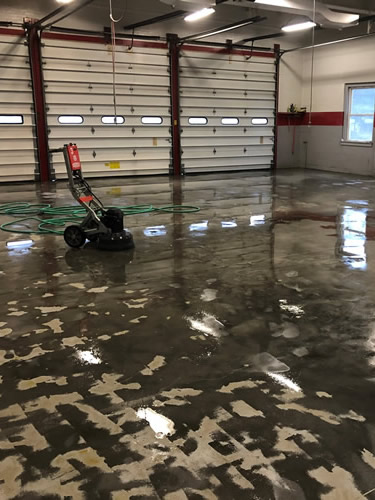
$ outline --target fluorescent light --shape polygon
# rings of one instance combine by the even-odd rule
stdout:
[[[57,0],[57,3],[63,4],[67,4],[72,2],[74,0]]]
[[[315,23],[311,21],[308,21],[300,23],[291,25],[287,25],[283,27],[282,28],[283,31],[288,32],[294,32],[303,30],[310,29],[316,26],[316,23]]]
[[[290,7],[290,2],[289,2],[285,0],[255,0],[255,3],[259,3],[260,4],[276,6],[281,7]]]
[[[29,239],[30,240],[20,240],[7,242],[7,248],[11,248],[9,249],[15,248],[28,247],[32,245],[33,244],[33,240]]]
[[[206,17],[214,13],[215,11],[215,9],[211,8],[205,8],[188,15],[184,18],[184,20],[189,22],[198,20]]]

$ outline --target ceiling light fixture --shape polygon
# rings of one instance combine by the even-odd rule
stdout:
[[[317,26],[315,22],[309,21],[308,21],[300,23],[283,26],[282,29],[285,32],[295,32],[309,29],[313,28]]]
[[[205,8],[188,15],[183,19],[186,21],[190,22],[194,21],[199,20],[208,16],[214,13],[216,9],[212,8]]]
[[[58,3],[63,4],[67,4],[72,2],[74,0],[56,0],[57,2]]]
[[[286,0],[255,0],[254,4],[255,3],[261,4],[274,6],[281,7],[291,7],[290,2],[289,2]]]

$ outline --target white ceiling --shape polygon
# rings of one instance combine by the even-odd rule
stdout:
[[[263,15],[268,18],[261,23],[223,34],[206,40],[214,41],[231,39],[235,42],[244,38],[266,34],[279,32],[282,26],[295,18],[295,14],[277,11],[273,6],[270,11],[262,9],[250,0],[227,0],[227,2],[217,6],[215,14],[203,20],[193,23],[186,23],[182,17],[137,29],[135,34],[156,35],[164,36],[167,32],[176,33],[181,36],[216,28],[226,24],[239,21],[257,15]],[[158,0],[112,0],[115,17],[119,17],[124,13],[122,21],[117,25],[119,31],[123,31],[122,26],[171,12],[174,8]],[[41,18],[59,6],[56,0],[0,0],[0,19],[5,21],[22,22],[24,17]],[[95,0],[91,4],[60,23],[59,26],[81,29],[101,31],[104,26],[109,26],[109,0]],[[338,9],[370,14],[370,6],[375,12],[375,0],[320,0],[324,4]],[[317,41],[340,38],[366,32],[367,25],[354,28],[346,28],[340,31],[330,29],[317,31]],[[309,41],[311,34],[304,33],[292,35],[279,39],[282,46],[299,45]],[[258,45],[269,45],[274,41],[257,42]]]

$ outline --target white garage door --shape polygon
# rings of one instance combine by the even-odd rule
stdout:
[[[43,56],[50,148],[57,148],[68,142],[78,143],[85,176],[131,175],[168,173],[170,162],[171,148],[170,129],[171,125],[169,83],[169,63],[167,46],[162,44],[134,42],[132,50],[120,40],[116,50],[117,112],[117,125],[114,116],[112,73],[112,46],[87,41],[71,40],[67,34],[63,40],[50,38],[53,34],[47,34],[42,54]],[[62,156],[55,155],[53,162],[57,178],[66,177]]]
[[[182,163],[186,173],[193,172],[268,169],[272,167],[273,157],[276,98],[275,60],[272,53],[261,57],[256,53],[250,56],[240,51],[228,54],[219,49],[208,52],[196,47],[183,47],[180,59],[180,92]]]
[[[0,181],[30,180],[34,179],[34,173],[36,166],[36,149],[33,101],[28,53],[28,48],[25,44],[25,37],[21,31],[0,29]]]

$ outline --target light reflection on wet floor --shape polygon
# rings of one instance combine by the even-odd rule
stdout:
[[[374,199],[375,180],[311,171],[282,171],[275,178],[265,173],[197,176],[173,182],[166,178],[93,181],[94,188],[106,205],[171,204],[199,205],[202,212],[193,214],[150,214],[127,217],[126,226],[132,230],[137,247],[131,253],[106,253],[89,246],[78,251],[66,248],[62,237],[32,235],[32,243],[17,245],[25,236],[0,233],[1,314],[0,319],[0,455],[0,494],[5,498],[150,498],[215,498],[308,499],[375,498],[375,421],[372,402],[375,394],[375,360],[374,279],[375,248]],[[72,202],[63,182],[36,193],[32,185],[0,187],[2,203],[22,201],[68,204]]]

